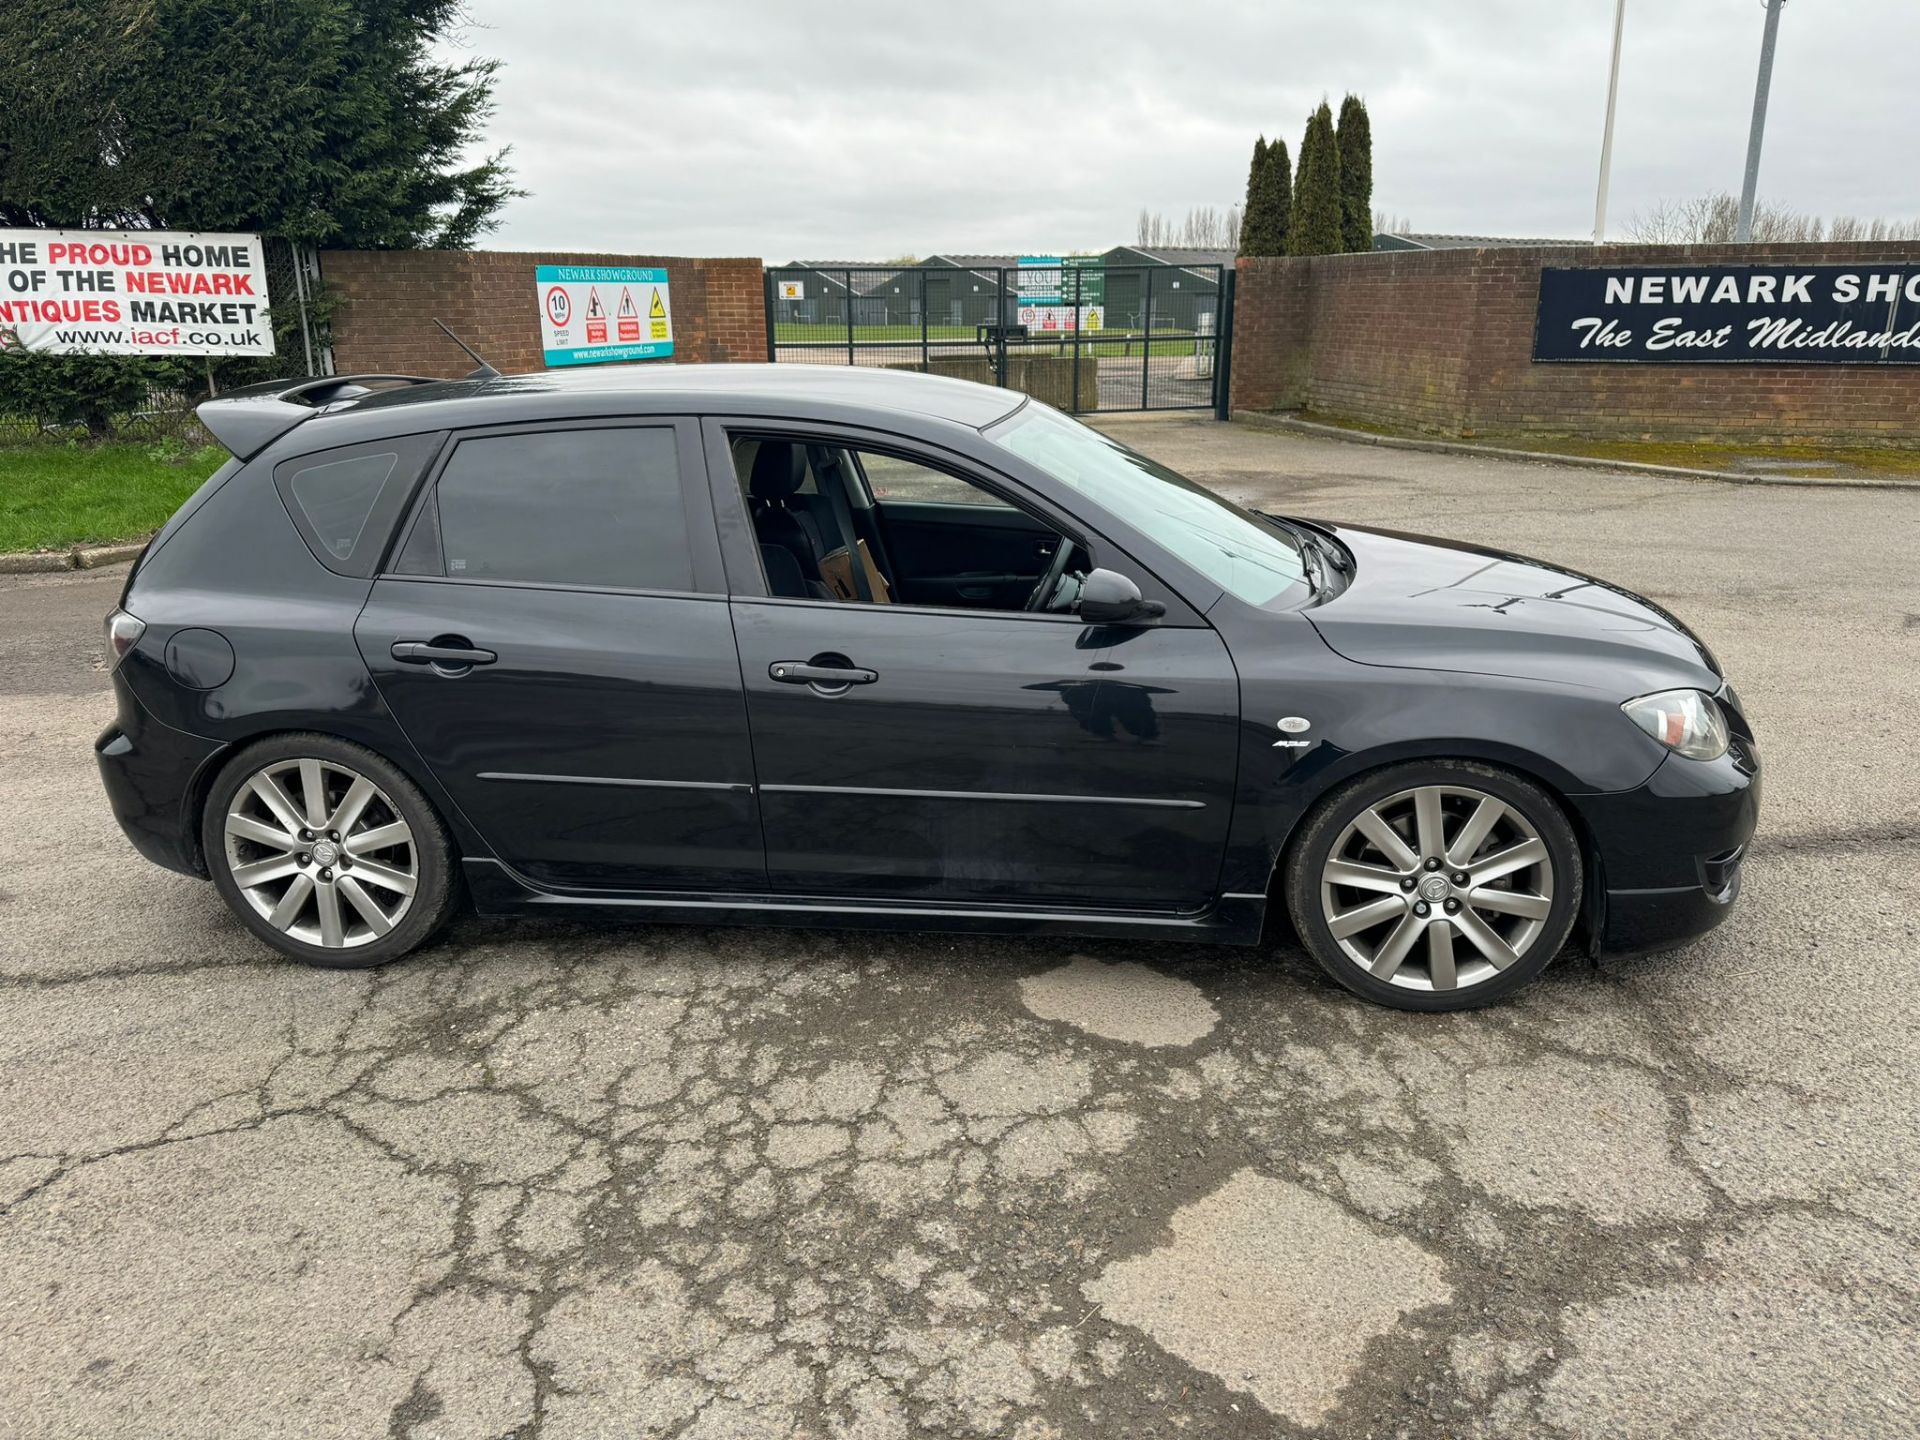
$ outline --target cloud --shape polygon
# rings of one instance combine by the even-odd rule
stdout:
[[[1376,203],[1428,230],[1582,237],[1590,230],[1613,7],[1609,0],[1495,0],[1248,3],[842,3],[472,0],[464,47],[504,60],[491,141],[510,144],[526,198],[511,204],[490,244],[511,248],[857,259],[941,251],[1050,252],[1125,242],[1142,207],[1170,212],[1239,201],[1254,135],[1279,135],[1295,148],[1309,109],[1350,89],[1366,96],[1374,123]],[[1810,212],[1900,215],[1920,211],[1906,152],[1920,114],[1909,71],[1920,13],[1908,0],[1819,0],[1783,12],[1761,193]],[[1610,231],[1659,200],[1739,187],[1763,14],[1754,0],[1628,0]]]

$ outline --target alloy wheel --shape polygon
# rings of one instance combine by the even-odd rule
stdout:
[[[1448,992],[1484,983],[1519,961],[1539,938],[1553,909],[1555,878],[1549,850],[1532,822],[1514,805],[1471,787],[1444,785],[1406,789],[1366,808],[1343,829],[1330,850],[1319,881],[1322,916],[1343,954],[1377,980],[1406,989]]]
[[[389,796],[365,776],[335,761],[305,757],[275,761],[254,773],[233,795],[224,820],[225,857],[232,880],[247,903],[276,929],[307,944],[336,950],[362,946],[388,934],[407,915],[418,885],[419,856],[413,832]]]

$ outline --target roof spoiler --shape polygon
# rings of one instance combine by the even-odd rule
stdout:
[[[236,389],[199,405],[195,410],[201,424],[239,460],[250,459],[292,428],[330,403],[371,394],[376,387],[442,383],[431,377],[394,374],[361,374],[345,376],[308,377],[292,381],[272,381]]]

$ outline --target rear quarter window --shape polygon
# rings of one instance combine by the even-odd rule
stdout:
[[[360,577],[372,574],[426,464],[438,448],[441,435],[418,435],[319,452],[281,462],[275,469],[275,482],[297,529],[317,560],[338,574]]]

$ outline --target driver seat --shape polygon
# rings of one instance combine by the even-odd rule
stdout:
[[[794,499],[807,480],[808,470],[804,448],[790,441],[769,439],[759,442],[748,480],[749,509],[771,595],[787,598],[835,598],[820,576],[819,561],[826,551],[816,517]]]

